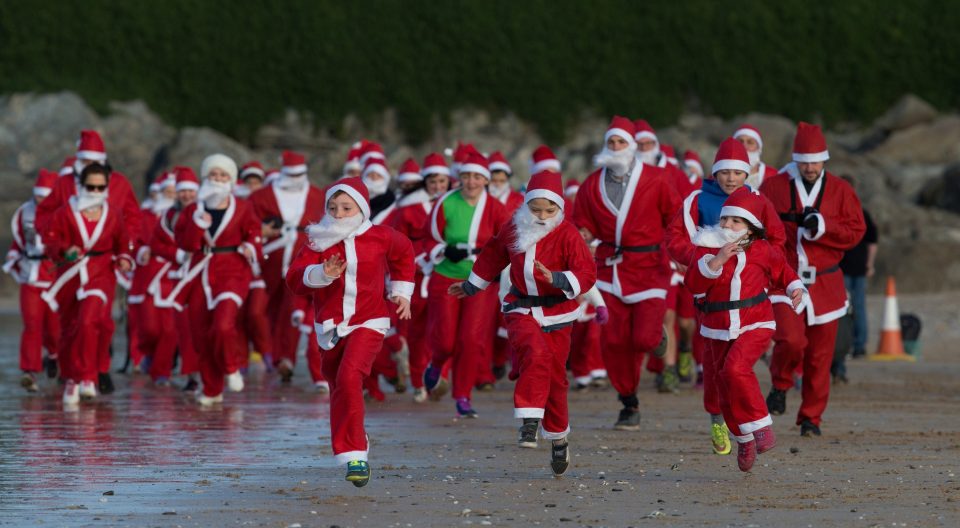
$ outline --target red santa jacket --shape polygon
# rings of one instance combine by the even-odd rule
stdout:
[[[76,298],[80,300],[93,296],[99,297],[106,303],[110,303],[117,283],[115,263],[121,259],[126,259],[133,267],[132,246],[122,215],[117,213],[108,201],[104,203],[100,219],[90,232],[76,205],[76,198],[71,196],[66,206],[59,209],[50,217],[42,236],[45,243],[45,253],[60,267],[57,279],[42,296],[55,312],[59,307],[56,298],[63,288],[76,288]],[[65,259],[66,251],[73,246],[80,247],[80,257],[72,264]],[[73,282],[74,277],[79,281]]]
[[[44,254],[44,245],[35,223],[37,206],[33,199],[21,205],[15,212],[11,221],[11,233],[13,238],[3,269],[15,279],[17,283],[33,286],[39,288],[46,288],[50,286],[56,275],[56,268],[53,262]]]
[[[158,263],[151,274],[146,291],[147,295],[152,296],[154,304],[159,307],[175,307],[170,297],[172,290],[186,273],[189,267],[190,255],[177,247],[174,230],[178,219],[182,211],[174,206],[165,211],[156,225],[150,240],[151,263]],[[178,307],[182,310],[182,305]]]
[[[770,199],[783,221],[786,232],[785,252],[788,262],[802,279],[810,293],[805,305],[809,325],[823,324],[838,319],[846,313],[848,303],[839,264],[844,252],[855,246],[863,236],[866,228],[859,199],[849,183],[825,171],[808,194],[794,163],[789,163],[782,173],[766,180],[761,188],[761,193]],[[818,210],[819,230],[813,234],[800,225],[803,207],[814,207]],[[773,302],[790,302],[782,294],[770,297]]]
[[[263,252],[265,259],[263,267],[263,275],[268,291],[274,292],[278,288],[285,288],[283,278],[295,256],[306,241],[305,229],[308,225],[318,222],[325,213],[325,202],[323,190],[315,186],[307,185],[301,192],[292,192],[280,190],[276,181],[269,185],[265,186],[252,194],[249,200],[257,217],[264,223],[279,218],[282,222],[281,234],[263,242]]]
[[[131,235],[136,257],[137,267],[132,274],[132,279],[127,298],[128,304],[140,304],[146,299],[147,291],[150,282],[157,270],[162,264],[152,257],[147,260],[146,253],[150,246],[150,241],[161,217],[151,209],[141,209],[140,224]]]
[[[192,254],[189,269],[172,292],[174,305],[180,310],[188,297],[190,287],[202,287],[205,294],[207,308],[213,310],[220,301],[231,300],[241,307],[249,291],[251,280],[255,273],[261,250],[261,226],[249,202],[236,198],[231,195],[222,220],[215,233],[211,236],[202,217],[205,211],[201,202],[189,205],[180,215],[174,230],[176,243],[179,249]],[[243,248],[248,248],[256,255],[251,263],[242,253]]]
[[[319,253],[306,244],[296,256],[286,276],[286,283],[297,295],[311,295],[315,312],[315,329],[319,345],[326,350],[333,348],[337,342],[359,328],[366,328],[385,334],[392,324],[385,294],[387,286],[383,278],[390,276],[390,296],[399,296],[409,300],[413,294],[415,268],[413,247],[408,239],[390,227],[373,225],[366,220],[352,235]],[[346,262],[346,269],[340,277],[331,279],[322,273],[323,262],[336,254]],[[320,279],[314,280],[312,270]]]
[[[667,181],[662,169],[637,162],[628,179],[622,204],[618,210],[607,198],[604,183],[605,169],[593,172],[580,187],[574,205],[573,224],[586,229],[602,243],[596,248],[597,287],[629,304],[649,299],[666,297],[671,272],[664,244],[665,229],[676,215],[680,207],[680,198]]]
[[[503,300],[502,307],[504,313],[530,314],[543,328],[562,326],[576,321],[582,314],[582,309],[576,297],[592,288],[596,280],[596,267],[589,249],[576,227],[565,219],[547,235],[525,252],[517,250],[514,246],[517,237],[515,224],[511,222],[495,237],[487,242],[474,265],[468,282],[481,289],[486,288],[510,264],[510,291]],[[574,290],[568,293],[555,287],[536,272],[535,261],[543,263],[549,270],[562,272]],[[517,307],[513,304],[519,299],[530,296],[549,297],[561,297],[567,299],[552,306]]]
[[[123,174],[115,171],[110,174],[108,185],[108,193],[107,200],[117,216],[122,213],[126,225],[139,225],[140,207],[129,182]],[[59,177],[50,195],[38,205],[37,216],[37,225],[45,231],[45,224],[55,211],[66,205],[71,197],[77,194],[77,177],[72,171]]]
[[[766,298],[766,289],[771,286],[791,292],[804,288],[796,274],[787,264],[781,251],[765,240],[756,240],[746,249],[729,259],[717,273],[709,269],[708,264],[719,252],[719,248],[697,247],[694,260],[689,267],[683,280],[693,295],[699,296],[697,303],[702,312],[700,332],[703,336],[711,339],[727,341],[734,340],[745,332],[759,328],[776,329],[771,302]],[[728,307],[720,303],[746,303],[741,307]]]
[[[477,254],[487,241],[496,235],[509,220],[509,216],[502,204],[487,193],[483,191],[475,208],[473,217],[469,232],[468,243],[457,244],[470,253],[468,259],[475,262]],[[429,229],[430,237],[423,240],[418,251],[426,254],[424,261],[434,265],[438,264],[445,259],[443,253],[447,244],[444,238],[446,223],[443,207],[445,200],[452,195],[461,192],[458,188],[446,193],[438,199],[431,212],[429,222]]]

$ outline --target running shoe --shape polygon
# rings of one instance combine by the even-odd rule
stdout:
[[[469,418],[474,419],[478,417],[478,414],[472,407],[470,400],[466,398],[458,398],[456,401],[456,408],[459,418]]]
[[[24,372],[21,377],[20,384],[28,393],[36,393],[39,389],[36,379],[36,377],[33,373],[29,372]]]
[[[801,436],[806,437],[817,436],[821,436],[821,429],[810,420],[806,418],[801,424]]]
[[[766,402],[769,413],[773,415],[781,415],[785,412],[786,398],[786,392],[784,391],[773,388],[768,395]]]
[[[568,443],[566,439],[561,440],[553,440],[551,448],[551,468],[555,477],[559,477],[563,475],[569,467],[570,459],[570,455]]]
[[[743,443],[738,443],[738,456],[737,458],[739,469],[744,472],[748,472],[753,466],[757,456],[756,442],[753,440]]]
[[[348,462],[345,480],[352,483],[356,487],[362,487],[368,484],[371,474],[370,467],[366,461],[358,460]]]
[[[692,380],[693,366],[693,357],[691,352],[687,351],[688,352],[680,352],[678,356],[677,373],[680,381],[686,383],[690,382]]]
[[[762,454],[770,450],[776,446],[776,437],[771,426],[766,426],[753,432],[756,443],[757,454]]]
[[[640,430],[640,414],[638,408],[634,407],[625,407],[620,411],[618,419],[614,426],[615,430],[636,431]]]
[[[537,448],[537,434],[539,427],[539,420],[535,418],[524,418],[522,426],[519,429],[519,435],[518,446],[522,448]]]
[[[711,437],[713,450],[716,455],[728,455],[732,451],[732,447],[729,436],[729,430],[726,424],[721,424],[713,423],[711,426]]]

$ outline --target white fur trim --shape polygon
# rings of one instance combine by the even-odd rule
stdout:
[[[749,175],[751,171],[750,163],[739,160],[727,159],[722,159],[717,161],[713,164],[711,173],[714,174],[721,170],[736,170],[745,172]]]
[[[370,209],[369,204],[360,193],[359,191],[347,184],[340,183],[332,186],[328,189],[325,195],[325,203],[329,201],[337,192],[345,192],[358,204],[365,218],[370,219]]]
[[[788,295],[792,295],[793,291],[800,290],[807,291],[801,280],[798,279],[791,282],[786,288]],[[771,296],[771,300],[772,300],[774,296]],[[775,297],[780,297],[779,295]]]
[[[829,151],[823,151],[816,153],[793,153],[792,158],[794,162],[813,163],[818,162],[825,161],[829,160]]]
[[[199,184],[195,182],[191,181],[182,181],[177,183],[176,182],[175,191],[189,190],[193,190],[195,191],[199,190]]]
[[[659,145],[659,140],[657,136],[653,133],[649,131],[638,131],[634,136],[634,140],[638,141],[645,138],[647,139],[651,139]]]
[[[740,431],[747,434],[751,434],[760,429],[764,427],[771,426],[773,423],[771,416],[768,414],[762,418],[754,421],[738,425]]]
[[[687,167],[690,168],[694,168],[694,167],[702,174],[704,174],[704,170],[702,164],[699,162],[695,160],[685,160],[684,162]]]
[[[422,175],[418,172],[403,172],[398,175],[398,182],[404,183],[409,182],[418,182],[423,180]]]
[[[713,329],[703,325],[700,328],[700,333],[703,337],[723,341],[729,341],[734,340],[752,330],[761,329],[765,329],[776,330],[776,325],[775,321],[761,321],[735,330],[727,329]]]
[[[737,442],[741,444],[748,443],[752,441],[754,441],[754,436],[751,432],[750,434],[740,436],[736,435],[733,435]]]
[[[93,151],[86,150],[82,151],[76,151],[76,159],[86,160],[90,160],[98,162],[106,161],[107,157],[106,152]]]
[[[367,461],[369,452],[368,450],[366,451],[353,451],[345,452],[338,454],[334,455],[335,462],[340,465],[344,465],[351,461]]]
[[[566,438],[569,434],[571,430],[569,426],[564,431],[560,432],[549,432],[544,429],[541,422],[540,435],[542,439],[549,440],[561,440]]]
[[[530,171],[532,175],[540,172],[546,170],[550,169],[559,172],[561,171],[561,164],[559,160],[555,159],[544,159],[532,165]]]
[[[722,217],[726,216],[731,217],[740,217],[747,220],[756,227],[763,229],[764,227],[762,223],[753,213],[746,209],[740,207],[724,205],[721,210],[720,215]]]
[[[198,207],[192,216],[192,219],[197,226],[202,229],[206,230],[212,225],[212,221],[205,221],[202,217],[204,210]]]
[[[753,138],[758,144],[761,151],[763,147],[763,141],[760,135],[754,130],[747,128],[742,128],[735,131],[732,137],[735,139],[741,136],[747,136]]]
[[[497,171],[502,171],[508,174],[512,174],[512,169],[510,165],[506,163],[497,161],[497,162],[490,163],[489,168],[490,172]]]
[[[373,164],[366,167],[363,171],[361,177],[365,177],[372,172],[374,172],[380,175],[384,178],[389,181],[391,178],[389,171],[384,165],[380,164]]]
[[[546,189],[533,189],[526,192],[524,196],[524,204],[528,203],[532,200],[538,198],[544,198],[559,206],[561,212],[564,208],[564,201],[562,197],[553,191]]]
[[[390,283],[391,297],[401,297],[409,301],[412,297],[414,291],[415,285],[413,282],[405,281],[391,281]]]
[[[819,212],[813,214],[819,219],[818,225],[818,229],[816,233],[811,235],[810,231],[806,228],[801,228],[802,235],[804,239],[811,241],[815,241],[819,239],[824,235],[825,231],[825,220],[823,216]]]
[[[572,271],[565,271],[561,273],[567,278],[567,279],[573,289],[572,293],[564,291],[565,296],[569,299],[574,299],[580,295],[581,291],[581,286],[578,279]]]
[[[301,165],[285,166],[282,167],[281,172],[286,175],[298,175],[302,174],[306,172],[308,168],[306,164],[299,164]],[[240,175],[243,176],[243,173]],[[261,171],[261,175],[263,174]]]
[[[716,279],[720,277],[723,269],[722,266],[718,271],[713,271],[708,265],[716,256],[712,254],[705,254],[702,258],[698,260],[698,268],[700,272],[705,278],[712,279]]]
[[[444,165],[431,165],[421,169],[421,175],[425,178],[432,174],[441,174],[449,176],[452,174],[450,168]]]
[[[331,284],[336,278],[326,275],[322,264],[315,264],[306,267],[303,277],[303,284],[308,287],[313,288],[322,288]]]
[[[471,284],[481,290],[486,289],[490,285],[490,281],[487,281],[478,276],[477,274],[472,271],[471,272],[467,280]]]
[[[42,198],[48,196],[52,193],[52,189],[47,187],[34,187],[33,192],[34,196]]]
[[[545,413],[545,409],[541,408],[514,408],[514,418],[522,419],[523,418],[533,418],[542,419]]]
[[[630,135],[626,130],[618,128],[612,128],[607,130],[604,136],[604,144],[614,135],[622,138],[627,141],[628,145],[633,148],[637,148],[637,138],[642,137],[639,133],[635,136]]]
[[[489,181],[491,177],[489,168],[479,164],[467,163],[461,165],[458,170],[458,174],[469,173],[476,173],[481,175]]]

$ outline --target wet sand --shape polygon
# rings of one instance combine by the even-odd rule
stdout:
[[[760,457],[751,474],[738,471],[735,456],[713,456],[699,392],[688,386],[675,396],[654,393],[652,375],[646,375],[640,397],[643,416],[640,433],[611,430],[618,408],[612,390],[571,393],[573,461],[568,473],[562,480],[551,477],[546,442],[537,450],[517,449],[510,383],[501,383],[495,392],[475,395],[478,420],[455,421],[452,401],[414,405],[409,394],[388,394],[386,403],[367,406],[374,480],[360,490],[343,481],[343,469],[332,464],[326,397],[314,393],[300,364],[293,386],[282,387],[275,377],[251,376],[244,394],[227,394],[223,407],[203,411],[177,390],[152,388],[144,376],[116,376],[119,392],[71,412],[63,412],[57,386],[44,379],[42,394],[27,396],[18,385],[16,319],[5,318],[0,343],[0,526],[217,526],[316,527],[421,526],[960,526],[960,352],[956,347],[960,306],[956,293],[920,296],[901,296],[901,310],[922,312],[926,326],[922,361],[914,363],[849,362],[850,384],[835,386],[820,438],[802,438],[793,423],[800,393],[788,393],[788,414],[774,419],[779,446]],[[769,388],[769,374],[758,366],[762,387]]]

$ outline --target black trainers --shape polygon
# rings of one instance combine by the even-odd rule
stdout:
[[[43,368],[46,374],[47,378],[52,379],[56,378],[59,372],[57,360],[58,359],[47,356],[49,357],[44,357],[42,362]]]
[[[568,443],[565,438],[564,440],[556,440],[552,442],[551,455],[551,468],[555,477],[559,477],[565,473],[569,466],[570,458]]]
[[[768,410],[771,415],[781,415],[785,412],[786,398],[786,392],[784,391],[773,388],[768,395],[766,402]]]
[[[535,418],[524,418],[522,426],[519,429],[519,435],[518,446],[521,448],[537,448],[537,434],[539,427],[539,420]]]
[[[100,373],[98,376],[98,384],[99,392],[104,395],[113,393],[115,390],[115,386],[109,373]]]
[[[618,430],[633,431],[638,431],[640,427],[640,414],[637,407],[624,407],[619,414],[618,421],[614,424],[614,429]]]
[[[811,422],[808,418],[801,423],[801,428],[800,432],[801,436],[806,437],[817,436],[821,436],[821,432],[820,428]]]
[[[862,348],[857,348],[853,350],[852,356],[854,359],[858,359],[862,358],[866,356],[866,350]]]
[[[494,376],[497,381],[501,380],[505,377],[507,373],[507,369],[506,365],[501,365],[497,366],[495,365],[492,370]]]
[[[199,388],[199,384],[197,380],[192,377],[189,377],[187,383],[182,387],[182,392],[195,392]]]

